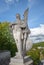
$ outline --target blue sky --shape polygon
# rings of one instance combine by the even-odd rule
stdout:
[[[21,17],[22,18],[23,18],[23,14],[25,10],[25,9],[29,8],[28,20],[28,24],[30,28],[35,28],[40,26],[40,24],[44,24],[44,0],[0,0],[0,20],[1,22],[4,21],[14,22],[16,19],[15,15],[16,17],[16,13],[20,13]]]

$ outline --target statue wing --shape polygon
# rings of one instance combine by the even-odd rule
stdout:
[[[29,8],[27,8],[24,13],[24,21],[27,21],[28,17],[28,14]]]

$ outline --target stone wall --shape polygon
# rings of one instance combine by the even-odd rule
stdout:
[[[10,56],[11,58],[10,53],[9,51],[2,51],[4,52],[0,51],[0,65],[9,65],[10,61]]]

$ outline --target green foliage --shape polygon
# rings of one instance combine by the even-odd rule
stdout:
[[[17,51],[16,45],[14,40],[11,34],[10,35],[9,23],[7,22],[2,22],[4,23],[0,23],[0,50],[9,50],[11,52],[11,56],[14,56],[16,51]]]
[[[33,49],[31,50],[26,54],[30,56],[31,56],[31,57],[33,60],[33,65],[38,65],[40,61],[40,54],[38,49]]]
[[[44,49],[43,48],[39,49],[37,48],[40,47],[44,47],[44,42],[38,42],[40,43],[33,44],[33,46],[31,50],[26,54],[32,57],[31,58],[33,59],[33,65],[38,65],[41,59],[44,59]]]
[[[44,49],[42,49],[40,53],[40,60],[43,60],[44,58]]]
[[[44,55],[44,50],[42,50],[42,54]]]
[[[40,60],[43,59],[44,59],[44,42],[38,42],[40,43],[33,44],[33,48],[31,49],[35,48],[36,50],[38,47],[42,47],[39,49],[40,55]]]
[[[44,42],[40,42],[40,43],[33,44],[33,48],[42,47],[44,47]]]

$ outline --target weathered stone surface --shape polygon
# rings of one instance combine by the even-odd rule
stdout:
[[[16,22],[12,24],[11,25],[12,30],[14,39],[15,39],[18,51],[18,55],[16,56],[20,55],[18,56],[20,57],[24,56],[23,57],[27,54],[25,53],[32,48],[32,43],[30,39],[29,40],[30,28],[29,30],[27,22],[28,14],[28,8],[24,13],[24,19],[22,20],[21,21],[20,14],[17,14],[16,17]]]
[[[12,24],[11,25],[10,27],[12,28],[13,36],[16,42],[17,47],[18,51],[18,54],[17,52],[15,57],[11,59],[10,65],[32,65],[33,64],[33,60],[29,57],[26,56],[26,52],[32,48],[32,43],[30,39],[29,40],[30,28],[29,30],[27,22],[28,14],[28,8],[24,13],[24,19],[22,20],[21,21],[20,14],[17,14],[16,17],[16,22]]]
[[[25,59],[21,58],[14,58],[16,57],[12,58],[11,57],[11,61],[10,65],[33,65],[33,61],[30,57],[26,56],[26,57],[23,58]]]
[[[10,52],[8,51],[0,51],[0,65],[9,65],[10,61]]]

